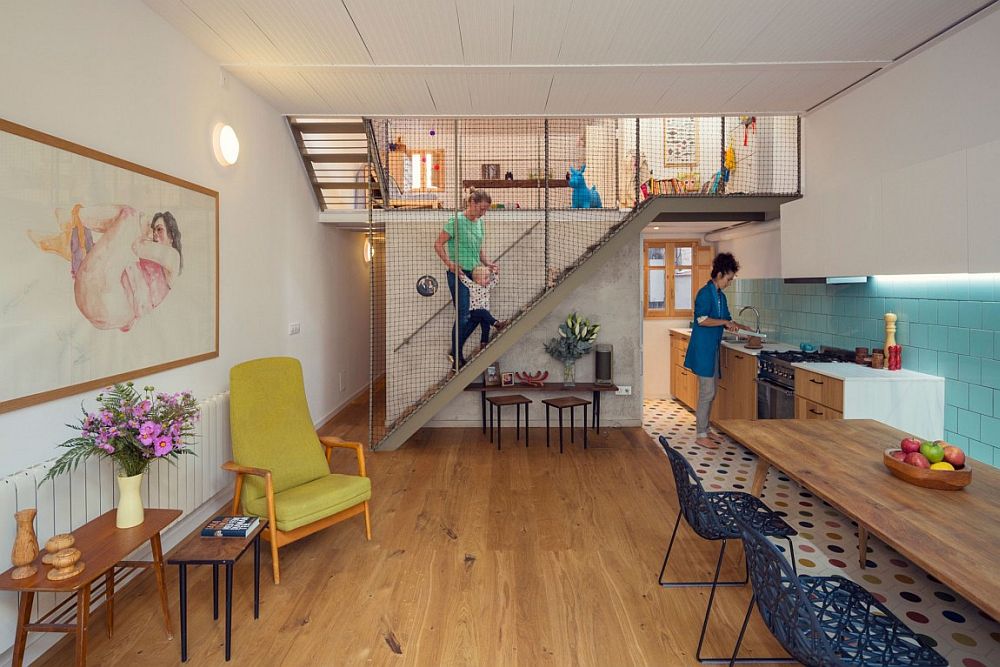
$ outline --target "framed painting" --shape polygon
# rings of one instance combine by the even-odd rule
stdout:
[[[664,147],[665,167],[692,167],[698,164],[698,132],[697,119],[693,117],[669,117],[664,119]]]
[[[91,149],[0,119],[0,348],[0,364],[5,379],[0,385],[0,413],[216,357],[219,353],[219,195],[215,191]]]

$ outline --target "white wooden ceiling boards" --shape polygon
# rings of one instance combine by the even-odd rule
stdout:
[[[284,114],[445,115],[649,115],[747,113],[802,113],[994,2],[971,0],[529,0],[143,0],[149,6]]]

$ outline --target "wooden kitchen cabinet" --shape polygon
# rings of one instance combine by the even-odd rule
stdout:
[[[671,331],[670,336],[670,355],[671,393],[674,398],[692,409],[696,409],[697,404],[698,388],[697,376],[683,365],[689,342],[689,337]]]
[[[711,420],[732,419],[756,419],[757,408],[756,393],[756,379],[758,371],[758,360],[754,355],[722,346],[720,352],[721,377],[718,382],[716,396],[711,415]]]
[[[843,419],[844,391],[843,381],[838,379],[799,368],[795,369],[795,419]]]
[[[843,419],[843,413],[813,401],[811,401],[800,396],[795,396],[795,419],[819,419],[823,420],[838,419]]]

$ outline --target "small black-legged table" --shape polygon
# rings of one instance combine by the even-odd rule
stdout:
[[[562,383],[556,382],[545,382],[538,386],[520,384],[509,386],[486,386],[481,382],[468,384],[464,391],[476,391],[481,393],[481,400],[482,432],[487,433],[487,392],[493,393],[513,390],[520,392],[528,391],[561,392],[592,392],[593,404],[592,427],[598,434],[600,431],[601,395],[606,392],[617,392],[618,388],[615,384],[578,383],[572,386],[566,386]]]
[[[533,402],[526,397],[515,393],[514,395],[492,396],[485,399],[490,405],[490,440],[493,441],[493,436],[494,420],[493,415],[495,409],[496,415],[496,439],[498,451],[501,449],[501,410],[503,406],[514,405],[516,414],[516,438],[519,439],[520,435],[520,406],[524,405],[525,420],[525,446],[528,447],[528,405]]]
[[[229,662],[231,655],[231,614],[234,565],[252,544],[254,552],[254,619],[259,617],[260,536],[267,523],[267,519],[260,519],[258,526],[246,538],[232,537],[195,537],[177,548],[169,557],[168,563],[178,565],[179,571],[181,644],[181,662],[187,661],[187,565],[213,565],[213,619],[218,620],[218,604],[219,570],[220,564],[225,566],[226,587],[225,610],[225,660]]]
[[[584,449],[587,449],[587,407],[592,402],[578,397],[559,397],[561,398],[545,399],[541,402],[546,405],[546,446],[549,447],[549,433],[550,423],[549,418],[550,408],[554,407],[558,410],[559,430],[559,441],[560,453],[563,453],[563,410],[567,408],[570,409],[570,431],[571,443],[574,442],[574,409],[579,406],[583,406],[583,420],[582,424]]]

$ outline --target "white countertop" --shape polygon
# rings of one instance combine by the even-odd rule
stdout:
[[[758,356],[762,351],[775,352],[798,351],[799,347],[777,341],[773,342],[764,342],[762,347],[758,349],[750,349],[745,347],[743,341],[729,341],[723,340],[722,345],[734,350],[751,355]],[[668,331],[689,337],[691,334],[691,328],[673,328]]]
[[[891,371],[883,369],[877,369],[852,363],[818,362],[796,362],[791,366],[846,381],[852,380],[906,382],[922,381],[944,383],[944,378],[908,370]]]

